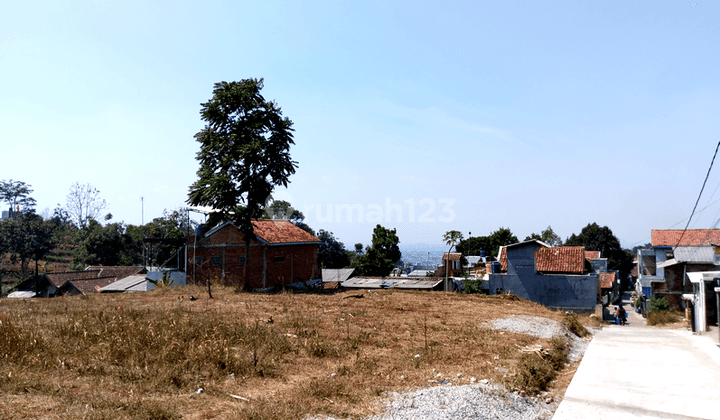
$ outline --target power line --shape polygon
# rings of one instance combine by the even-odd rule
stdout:
[[[673,250],[678,247],[691,221],[696,209],[708,179],[716,157],[719,149],[720,149],[720,140],[716,147],[710,166],[708,170],[700,192],[695,204],[693,210],[683,231],[675,247],[673,247]]]

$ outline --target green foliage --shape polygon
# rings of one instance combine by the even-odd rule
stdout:
[[[25,213],[32,213],[36,204],[36,200],[29,195],[33,192],[33,190],[30,185],[20,181],[11,180],[8,181],[4,180],[0,181],[0,200],[8,204],[9,206],[9,212],[12,217],[16,212]]]
[[[297,165],[290,157],[289,148],[293,144],[292,121],[282,115],[280,107],[274,102],[265,100],[260,91],[263,87],[263,79],[245,79],[238,82],[216,82],[211,100],[202,104],[201,117],[207,125],[194,136],[201,146],[196,158],[199,162],[198,179],[190,187],[188,203],[192,205],[208,206],[217,210],[207,221],[211,225],[223,220],[232,220],[246,236],[246,240],[254,239],[252,220],[262,216],[265,203],[276,186],[287,186],[289,176],[295,173]]]
[[[395,229],[387,229],[378,224],[373,231],[372,242],[372,246],[366,248],[365,253],[360,256],[353,262],[352,267],[355,268],[359,275],[372,276],[387,276],[394,269],[396,261],[400,261],[401,255],[398,244],[399,240]]]
[[[663,311],[669,311],[670,309],[668,301],[663,297],[658,298],[656,297],[651,297],[648,302],[647,308],[647,312],[649,313]]]
[[[28,265],[31,258],[37,261],[43,258],[54,248],[56,241],[55,233],[57,228],[53,222],[49,221],[45,221],[39,216],[33,213],[21,213],[0,223],[0,257],[5,253],[10,253],[10,260],[14,262],[18,261],[21,263],[22,279],[26,278],[28,273]]]
[[[91,218],[85,229],[79,230],[77,235],[82,244],[74,250],[74,266],[79,267],[90,265],[109,265],[107,266],[142,264],[141,241],[143,237],[135,238],[129,234],[127,227],[122,223],[114,223],[103,226]]]
[[[603,258],[608,258],[608,268],[611,270],[619,270],[621,279],[626,278],[632,269],[632,256],[627,254],[622,248],[619,241],[608,226],[601,227],[596,223],[591,223],[584,227],[579,235],[572,234],[565,242],[565,246],[584,246],[587,251],[600,251]]]
[[[485,293],[481,288],[482,284],[482,280],[469,280],[467,279],[463,281],[464,285],[464,287],[462,291],[462,293],[472,294],[473,293]]]
[[[350,259],[342,242],[337,241],[332,232],[329,232],[321,229],[317,236],[321,241],[318,247],[318,260],[322,268],[342,268],[347,267],[350,263]]]
[[[510,229],[502,227],[488,236],[474,237],[470,237],[466,239],[461,239],[455,247],[457,251],[467,255],[479,255],[481,251],[485,251],[487,256],[497,257],[500,247],[503,246],[519,242],[518,238],[512,233]]]
[[[533,233],[529,236],[525,238],[525,241],[536,239],[541,241],[551,246],[562,246],[562,241],[561,237],[554,232],[550,226],[549,226],[539,234]]]

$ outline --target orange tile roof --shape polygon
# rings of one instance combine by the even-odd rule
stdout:
[[[612,288],[612,284],[615,280],[615,272],[601,272],[600,274],[599,272],[600,280],[600,287],[603,288]]]
[[[594,259],[599,259],[601,254],[600,255],[600,251],[585,251],[585,257],[587,260]]]
[[[651,230],[651,246],[708,246],[712,244],[720,244],[720,229],[689,229],[683,233],[683,229],[671,229],[667,230]]]
[[[582,274],[585,270],[585,260],[584,247],[580,246],[565,246],[561,247],[539,248],[536,252],[536,270],[539,272],[548,272],[565,273]]]
[[[259,220],[253,221],[254,233],[259,237],[271,244],[306,242],[320,242],[318,238],[301,229],[290,222],[285,220]]]
[[[444,253],[442,257],[442,260],[448,260],[449,257],[450,262],[451,261],[458,261],[461,259],[462,255],[461,253],[450,253],[448,257],[448,253]]]

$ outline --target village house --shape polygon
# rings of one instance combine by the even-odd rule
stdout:
[[[446,268],[448,277],[460,276],[463,274],[462,253],[443,253],[442,260],[443,264],[439,266],[435,271],[434,277],[444,277],[446,274]]]
[[[713,275],[690,276],[690,273],[711,273],[718,270],[720,260],[719,249],[716,245],[720,244],[720,229],[673,229],[669,230],[651,230],[651,248],[638,250],[638,280],[636,284],[636,290],[646,306],[648,299],[653,297],[666,299],[671,309],[680,310],[687,306],[687,302],[692,304],[690,309],[702,309],[702,320],[697,319],[695,325],[716,324],[716,306],[714,288],[715,284]]]
[[[223,223],[204,234],[200,233],[188,238],[188,246],[187,257],[188,261],[187,282],[197,284],[205,284],[209,281],[217,281],[223,284],[230,284],[251,289],[264,289],[296,282],[312,280],[320,276],[317,253],[320,240],[286,220],[257,220],[252,222],[257,239],[249,242],[249,259],[246,261],[246,246],[243,233],[231,222]],[[248,283],[244,284],[244,270],[247,270]]]
[[[572,246],[552,247],[538,240],[531,240],[501,247],[498,257],[498,266],[489,276],[488,286],[490,295],[511,292],[519,297],[551,307],[583,311],[594,311],[600,297],[600,273],[607,272],[607,260],[600,257],[598,251],[587,251],[581,246]]]

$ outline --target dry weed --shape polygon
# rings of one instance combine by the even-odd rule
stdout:
[[[363,298],[345,299],[347,292],[330,295],[281,293],[272,295],[235,293],[233,288],[216,285],[209,300],[204,288],[190,286],[183,289],[165,288],[141,294],[118,294],[25,301],[4,299],[0,327],[0,417],[9,418],[19,413],[38,418],[150,418],[173,419],[242,418],[257,419],[302,418],[313,413],[345,418],[380,412],[379,397],[384,391],[399,391],[426,386],[438,373],[456,383],[468,383],[470,378],[504,381],[519,371],[520,348],[540,341],[530,336],[476,327],[491,319],[516,315],[544,316],[559,321],[562,314],[509,295],[489,296],[435,292],[363,291]],[[200,300],[178,299],[192,294]]]

